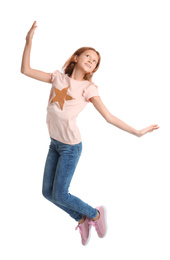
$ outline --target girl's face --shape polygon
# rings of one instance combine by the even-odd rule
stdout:
[[[93,72],[93,71],[95,68],[98,62],[98,55],[95,51],[91,50],[87,50],[85,51],[81,54],[78,57],[76,54],[75,59],[76,63],[77,61],[76,66],[78,68],[84,70],[85,73],[89,73]]]

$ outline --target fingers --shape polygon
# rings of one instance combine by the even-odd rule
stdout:
[[[151,126],[156,127],[159,125],[157,124]]]
[[[160,127],[156,124],[157,125],[149,125],[151,126],[144,128],[146,129],[142,129],[144,130],[144,134],[153,132],[155,130],[159,128]]]
[[[150,128],[149,132],[153,132],[152,131],[160,128],[158,125],[158,124],[154,125],[151,125]]]
[[[37,26],[36,22],[35,20],[32,26],[32,28],[36,28]]]
[[[161,128],[157,125],[159,124],[155,125],[153,125],[151,126],[155,129]]]

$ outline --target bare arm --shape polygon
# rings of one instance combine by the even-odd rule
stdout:
[[[145,134],[159,128],[158,125],[152,125],[148,127],[141,130],[137,130],[132,127],[128,125],[124,122],[122,121],[118,118],[111,114],[103,103],[100,97],[98,96],[94,97],[93,96],[90,100],[90,102],[92,102],[94,106],[100,114],[104,117],[107,122],[113,125],[138,137],[140,137]]]
[[[34,32],[37,26],[36,25],[36,21],[35,21],[32,26],[26,37],[26,42],[23,54],[21,68],[21,73],[25,74],[25,75],[33,78],[44,82],[51,83],[51,73],[48,73],[34,69],[33,70],[30,66],[30,56],[32,44],[32,40]]]

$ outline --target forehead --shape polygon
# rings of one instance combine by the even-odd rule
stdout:
[[[92,56],[92,58],[95,58],[93,59],[98,60],[98,55],[95,51],[91,50],[87,50],[82,53],[84,54],[88,54]]]

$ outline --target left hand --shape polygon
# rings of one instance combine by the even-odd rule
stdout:
[[[138,131],[137,133],[137,137],[140,137],[146,134],[147,133],[152,132],[152,131],[160,128],[157,124],[156,125],[152,125],[143,129]]]

